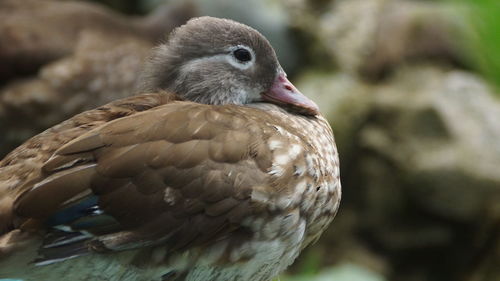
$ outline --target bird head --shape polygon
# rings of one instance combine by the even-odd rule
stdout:
[[[175,93],[186,100],[200,103],[216,105],[233,104],[242,105],[260,102],[269,102],[308,115],[314,115],[318,113],[318,108],[316,104],[305,96],[289,81],[279,63],[275,52],[268,40],[256,30],[248,26],[231,20],[208,17],[201,17],[192,19],[171,33],[166,43],[157,47],[147,63],[142,76],[141,92],[151,92],[159,90],[165,90]]]

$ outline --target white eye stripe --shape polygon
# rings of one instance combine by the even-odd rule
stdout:
[[[251,48],[244,45],[236,45],[228,48],[226,52],[204,57],[193,59],[185,63],[181,67],[181,74],[186,74],[196,70],[198,68],[205,62],[214,61],[226,61],[232,66],[238,69],[243,70],[248,69],[254,65],[255,61],[255,53]],[[234,51],[241,48],[245,49],[251,53],[251,60],[243,62],[235,58],[233,54]]]

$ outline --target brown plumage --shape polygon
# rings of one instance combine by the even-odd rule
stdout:
[[[318,114],[316,105],[299,93],[286,78],[269,43],[257,31],[232,21],[204,17],[192,21],[177,30],[165,45],[158,48],[144,74],[142,88],[154,93],[137,95],[80,114],[34,137],[9,154],[0,165],[0,277],[20,277],[30,280],[179,280],[191,281],[269,280],[290,265],[303,248],[318,238],[335,215],[340,199],[338,159],[331,129],[325,119]],[[28,264],[32,267],[29,272],[24,269]]]

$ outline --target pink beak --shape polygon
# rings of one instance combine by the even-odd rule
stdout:
[[[275,80],[269,91],[260,94],[263,100],[283,106],[287,106],[294,110],[298,111],[301,113],[309,115],[316,115],[319,113],[319,109],[317,105],[311,100],[304,95],[288,80],[285,73],[281,71]]]

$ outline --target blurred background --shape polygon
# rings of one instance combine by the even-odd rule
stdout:
[[[253,26],[268,37],[276,49],[282,64],[296,86],[318,103],[332,125],[340,152],[343,189],[343,200],[337,217],[318,243],[306,250],[288,272],[279,277],[281,281],[492,281],[500,278],[500,0],[270,0],[169,0],[103,0],[85,1],[55,0],[0,0],[0,157],[30,137],[79,112],[134,93],[134,86],[144,60],[153,46],[165,39],[169,31],[194,16],[207,15],[231,18]]]

